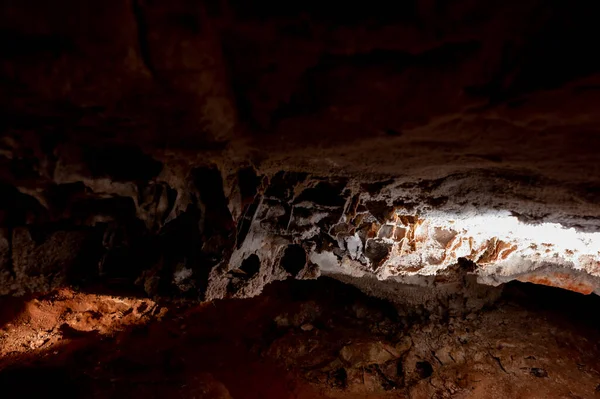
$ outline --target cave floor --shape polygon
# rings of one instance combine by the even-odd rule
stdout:
[[[0,384],[3,388],[2,397],[123,398],[516,398],[600,398],[599,324],[597,314],[598,298],[524,284],[508,285],[501,299],[491,308],[463,315],[433,314],[417,309],[398,309],[325,277],[316,281],[289,281],[272,284],[258,297],[242,300],[224,300],[200,305],[155,302],[148,299],[104,293],[76,292],[68,288],[33,298],[3,298],[0,317]]]

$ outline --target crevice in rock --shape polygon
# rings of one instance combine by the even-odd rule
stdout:
[[[91,197],[79,199],[71,205],[69,211],[69,216],[77,223],[92,225],[96,223],[104,223],[113,221],[119,223],[126,223],[136,218],[136,206],[134,200],[130,197],[125,197],[117,196],[106,198],[97,198]]]
[[[425,361],[419,361],[421,362],[417,362],[415,368],[419,376],[419,378],[424,379],[428,378],[432,375],[434,370],[432,366],[429,362]]]
[[[6,226],[19,226],[27,223],[42,222],[48,219],[48,210],[44,208],[37,199],[29,195],[21,193],[17,188],[11,185],[0,183],[0,224]]]
[[[141,58],[146,68],[150,75],[156,78],[157,74],[152,59],[152,55],[148,38],[149,32],[142,4],[142,0],[131,0],[132,14],[133,15],[137,30],[137,42],[139,49]]]
[[[84,149],[84,160],[93,178],[109,177],[116,181],[147,181],[153,179],[159,174],[163,167],[161,163],[143,152],[140,148],[134,146],[114,145],[109,146],[93,147],[88,147]]]
[[[280,266],[286,271],[293,277],[296,277],[301,270],[306,266],[307,261],[306,252],[300,245],[296,244],[292,244],[287,246],[281,259]]]
[[[13,227],[8,227],[1,233],[5,233],[5,237],[0,237],[0,239],[5,239],[7,243],[7,247],[5,250],[6,252],[3,257],[1,264],[0,262],[0,267],[4,268],[4,269],[8,270],[9,274],[14,281],[17,277],[16,271],[14,266],[13,253]],[[7,283],[3,281],[2,284]]]
[[[254,219],[257,210],[262,200],[262,197],[256,197],[252,203],[247,205],[245,208],[240,221],[239,221],[237,226],[236,245],[237,249],[240,249],[248,233]]]
[[[261,265],[260,258],[256,254],[252,254],[246,258],[241,264],[240,269],[246,274],[248,278],[252,278],[260,271]]]
[[[262,179],[261,177],[257,175],[256,170],[252,167],[246,167],[240,169],[237,174],[237,178],[239,183],[240,189],[240,194],[243,202],[254,199],[257,194],[260,183]]]

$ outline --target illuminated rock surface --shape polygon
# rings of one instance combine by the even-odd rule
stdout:
[[[465,260],[478,282],[494,285],[515,279],[590,293],[597,289],[600,198],[598,87],[600,66],[589,50],[599,33],[591,3],[574,7],[534,0],[513,4],[461,1],[446,4],[426,1],[374,6],[371,13],[345,3],[341,14],[337,6],[311,2],[289,6],[227,2],[146,1],[87,3],[64,0],[48,5],[31,0],[2,3],[0,22],[4,49],[0,72],[2,99],[0,234],[0,293],[42,292],[66,284],[112,284],[143,287],[150,294],[204,299],[256,295],[267,282],[287,277],[313,278],[322,273],[419,284]]]
[[[100,397],[192,397],[242,398],[253,390],[232,384],[232,376],[244,375],[244,384],[258,390],[262,366],[243,358],[256,356],[292,370],[298,390],[283,383],[286,372],[267,370],[275,389],[256,398],[315,397],[315,385],[333,396],[424,397],[592,397],[598,377],[596,336],[576,323],[592,322],[600,283],[600,63],[595,51],[600,32],[595,1],[531,0],[517,1],[427,0],[357,3],[330,1],[154,0],[58,1],[7,0],[0,3],[0,298],[8,315],[0,316],[0,366],[48,356],[50,370],[28,369],[14,378],[0,370],[0,386],[15,381],[34,391],[56,380],[76,386],[79,380]],[[140,342],[149,359],[113,354],[118,349],[135,346],[138,323],[157,326],[158,334]],[[135,331],[125,347],[117,340],[88,358],[69,346],[111,339],[130,327]],[[583,298],[585,306],[566,300],[566,313],[587,309],[578,321],[552,324],[561,300],[551,301],[558,291],[562,298]],[[64,344],[66,356],[87,358],[87,368],[70,368],[68,379],[54,373]],[[188,316],[182,304],[200,312],[216,307],[178,347]],[[197,359],[219,359],[222,351],[236,372],[219,372],[220,362],[196,370]],[[553,303],[547,315],[525,309],[534,300]],[[523,298],[505,296],[522,282],[528,283]],[[359,307],[366,294],[378,298],[376,307]],[[95,368],[104,358],[113,366],[105,375]],[[265,309],[289,293],[276,312]],[[174,324],[161,324],[166,308]],[[226,323],[213,331],[201,330],[212,323]],[[544,285],[562,289],[545,296]],[[152,382],[160,376],[164,385],[155,389]]]

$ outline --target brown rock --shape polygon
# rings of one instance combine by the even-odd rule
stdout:
[[[344,362],[353,367],[362,367],[374,364],[382,364],[395,359],[399,358],[401,354],[391,345],[378,341],[373,342],[368,342],[354,343],[343,347],[340,352],[340,357]]]
[[[409,350],[410,350],[413,344],[412,340],[410,336],[404,335],[394,344],[394,348],[399,355],[403,354]]]

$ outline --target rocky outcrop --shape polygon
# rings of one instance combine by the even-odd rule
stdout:
[[[600,233],[567,227],[578,215],[563,215],[563,225],[546,222],[548,215],[535,214],[543,209],[522,203],[530,219],[504,211],[505,198],[500,194],[493,197],[472,194],[484,202],[485,213],[473,205],[457,210],[462,200],[454,191],[463,177],[412,183],[397,178],[375,183],[344,177],[319,177],[305,173],[279,172],[272,176],[260,175],[250,166],[226,177],[216,166],[191,169],[185,177],[170,174],[170,180],[141,183],[92,180],[89,188],[84,182],[67,184],[74,193],[60,197],[61,207],[47,208],[40,204],[58,200],[51,195],[67,189],[54,187],[38,191],[39,221],[5,230],[3,251],[3,293],[19,293],[48,290],[64,284],[106,284],[143,287],[148,294],[203,299],[257,296],[267,283],[288,278],[311,279],[325,274],[355,285],[367,292],[400,303],[434,308],[441,303],[451,311],[480,307],[496,297],[497,292],[480,284],[495,285],[514,280],[550,285],[588,294],[600,288],[598,270]],[[504,177],[486,176],[492,187],[508,183]],[[102,198],[102,189],[113,193]]]
[[[45,291],[64,284],[104,284],[143,288],[148,294],[203,299],[255,296],[269,282],[290,277],[306,279],[326,274],[357,285],[370,293],[412,303],[484,303],[492,294],[478,284],[497,285],[514,279],[590,293],[599,289],[598,126],[598,85],[600,68],[591,51],[598,31],[593,5],[529,0],[514,4],[460,0],[452,3],[421,1],[362,6],[305,2],[292,5],[238,1],[130,1],[80,2],[64,0],[48,5],[31,0],[4,2],[0,7],[0,88],[5,94],[0,100],[0,294]]]

